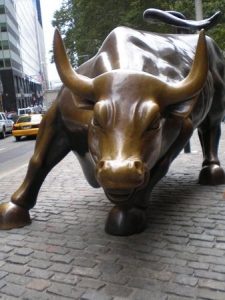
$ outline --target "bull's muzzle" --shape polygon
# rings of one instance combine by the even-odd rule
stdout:
[[[101,186],[105,189],[121,190],[134,189],[139,186],[143,184],[145,177],[145,170],[143,162],[140,160],[123,160],[125,161],[117,160],[101,160],[97,166],[97,178]]]

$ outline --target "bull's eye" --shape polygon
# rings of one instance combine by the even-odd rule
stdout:
[[[153,121],[151,125],[151,129],[158,129],[160,126],[160,117],[159,117]]]
[[[161,121],[160,117],[157,117],[154,121],[150,123],[148,127],[146,128],[146,132],[149,132],[151,130],[155,130],[160,128],[161,122],[159,121]]]
[[[92,120],[92,125],[96,127],[101,127],[101,125],[98,119],[94,116]]]

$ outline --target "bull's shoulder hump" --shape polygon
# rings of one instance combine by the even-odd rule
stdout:
[[[163,34],[138,30],[127,27],[120,26],[111,31],[104,41],[97,54],[83,66],[79,70],[81,73],[90,77],[94,77],[111,70],[118,69],[128,69],[138,71],[143,71],[153,74],[151,75],[166,77],[170,76],[175,78],[180,77],[179,72],[180,68],[185,69],[183,73],[185,75],[194,55],[198,38],[198,34],[189,35]]]
[[[103,43],[99,51],[98,55],[102,55],[103,52],[112,52],[117,53],[121,56],[125,53],[130,54],[135,53],[135,55],[143,55],[143,52],[148,53],[152,53],[156,57],[162,57],[162,53],[166,50],[175,53],[182,53],[182,49],[185,49],[187,53],[191,53],[195,50],[198,38],[198,34],[179,35],[177,34],[163,34],[151,32],[143,31],[121,26],[114,29],[108,36]]]

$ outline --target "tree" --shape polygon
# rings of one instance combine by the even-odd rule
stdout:
[[[149,24],[144,21],[142,15],[145,9],[149,8],[149,0],[98,0],[64,0],[61,8],[54,14],[53,26],[57,26],[60,30],[63,36],[66,47],[72,63],[75,66],[81,63],[86,59],[91,57],[95,54],[110,31],[117,26],[123,25],[143,30],[161,32],[173,32],[173,29],[168,26],[161,24]],[[186,0],[156,0],[151,2],[151,7],[166,10],[174,10],[182,12],[188,19],[195,19],[194,1]],[[220,9],[225,14],[224,0],[203,0],[204,17],[208,17]],[[222,49],[225,49],[225,22],[224,16],[220,21],[220,24],[208,32],[217,42]]]

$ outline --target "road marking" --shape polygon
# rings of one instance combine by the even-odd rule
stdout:
[[[12,170],[2,174],[1,176],[0,174],[0,179],[1,179],[14,173],[28,166],[28,163],[22,165],[21,166],[16,168]]]
[[[0,148],[0,151],[7,149],[5,148]]]

